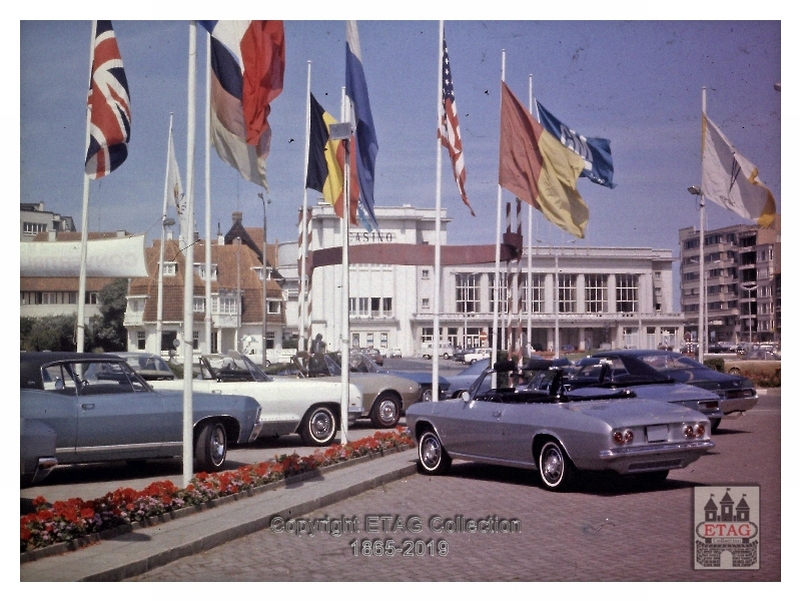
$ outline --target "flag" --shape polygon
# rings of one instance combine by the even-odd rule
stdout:
[[[776,205],[772,192],[758,179],[758,169],[747,159],[738,152],[719,129],[704,113],[702,123],[702,165],[701,190],[705,197],[747,219],[755,221],[762,227],[769,227],[776,218]]]
[[[85,172],[89,178],[96,179],[106,176],[121,165],[127,157],[128,153],[127,145],[130,139],[131,114],[128,85],[115,35],[110,21],[96,21],[94,35],[94,43],[88,99],[90,118],[90,132],[85,164]]]
[[[610,145],[610,140],[602,138],[587,138],[579,134],[558,120],[537,101],[537,106],[540,122],[544,127],[548,131],[569,149],[581,156],[584,160],[584,168],[581,175],[598,184],[611,188],[617,186],[612,182],[613,176],[613,166]]]
[[[562,144],[539,124],[513,94],[504,82],[502,83],[501,125],[500,138],[499,185],[542,212],[547,219],[562,229],[583,239],[588,217],[588,208],[577,190],[577,180],[584,167],[583,159]]]
[[[269,152],[271,131],[268,121],[271,102],[282,92],[285,63],[285,43],[283,21],[199,21],[211,35],[211,141],[221,159],[239,171],[246,180],[267,188],[266,171],[266,159]]]
[[[176,208],[176,212],[179,218],[181,237],[186,236],[189,231],[184,221],[184,217],[186,206],[185,194],[182,186],[178,164],[174,149],[172,130],[170,128],[168,147],[168,158],[167,185],[168,193],[172,198]]]
[[[357,169],[357,177],[361,193],[359,207],[360,214],[373,226],[378,227],[374,212],[374,194],[375,162],[378,149],[378,145],[372,117],[356,22],[347,20],[346,29],[346,95],[353,108],[355,123],[355,150]]]
[[[454,175],[462,200],[469,209],[472,216],[476,216],[469,202],[465,188],[466,172],[464,163],[462,143],[459,125],[448,51],[445,39],[443,37],[442,62],[442,103],[443,111],[440,117],[440,123],[438,131],[438,136],[443,146],[448,150],[452,163]]]
[[[345,147],[341,140],[330,139],[330,125],[338,122],[318,102],[312,94],[310,98],[310,130],[308,165],[306,179],[306,187],[321,192],[325,200],[334,207],[336,214],[341,218],[343,213]],[[357,179],[351,175],[355,173],[355,155],[351,153],[350,158],[351,167],[350,190],[350,220],[354,225],[358,223],[356,219],[359,195],[359,188]]]

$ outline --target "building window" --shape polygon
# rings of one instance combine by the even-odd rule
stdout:
[[[495,285],[494,273],[489,275],[490,287],[490,311],[495,311],[495,304],[497,301],[497,311],[500,313],[506,313],[508,310],[508,283],[507,273],[501,272],[499,275],[499,285]]]
[[[206,267],[205,263],[195,263],[194,266],[195,272],[202,281],[206,281]],[[217,281],[217,264],[211,264],[210,269],[211,277],[211,281]]]
[[[457,273],[455,282],[456,284],[456,312],[461,313],[476,313],[480,312],[480,281],[481,275],[476,273]]]
[[[137,349],[140,350],[145,350],[146,336],[144,331],[137,331]]]
[[[422,310],[430,310],[430,299],[428,298],[422,298],[421,301],[421,306]]]
[[[558,310],[562,313],[573,313],[577,312],[577,296],[576,279],[574,274],[559,274],[558,279],[558,299],[559,303]]]
[[[428,269],[422,269],[421,272],[421,279],[426,280],[430,279],[430,270]]]
[[[85,304],[88,305],[97,305],[98,303],[98,293],[96,292],[87,292],[85,296]]]
[[[618,274],[616,277],[616,307],[618,312],[631,313],[638,311],[638,276],[635,274]]]
[[[46,224],[42,223],[24,222],[23,225],[23,234],[30,236],[34,236],[38,233],[46,231]]]
[[[205,313],[205,296],[193,296],[193,312],[198,313]]]
[[[281,312],[281,301],[275,300],[267,300],[266,307],[267,305],[267,313],[271,315],[279,315]]]
[[[199,349],[199,331],[193,331],[192,336],[192,347],[195,351]]]
[[[163,262],[163,276],[173,276],[177,275],[177,262]]]
[[[608,298],[607,275],[595,274],[587,274],[585,277],[585,311],[588,313],[604,313],[608,311]]]
[[[273,332],[269,332],[269,330],[266,334],[266,349],[274,349],[275,347],[275,333]]]

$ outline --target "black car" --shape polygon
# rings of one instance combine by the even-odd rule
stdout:
[[[758,396],[753,381],[743,376],[719,372],[689,357],[676,352],[661,350],[633,349],[616,350],[597,352],[593,357],[625,360],[629,363],[633,360],[642,362],[678,382],[689,384],[711,391],[718,395],[720,408],[726,418],[739,417],[757,404]],[[719,425],[719,421],[711,422],[714,430]]]

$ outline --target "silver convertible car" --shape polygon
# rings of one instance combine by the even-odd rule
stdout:
[[[22,465],[23,475],[28,482],[35,482],[42,478],[35,465],[52,468],[55,459],[59,465],[90,462],[122,460],[135,461],[158,458],[181,456],[183,451],[183,396],[181,392],[157,392],[121,358],[110,354],[58,352],[22,352],[20,356],[20,418],[26,422],[39,423],[55,430],[55,443],[49,453],[41,443],[36,447],[28,446],[26,438],[21,438],[21,459],[28,459],[28,466]],[[225,461],[229,442],[243,444],[256,440],[261,428],[260,418],[261,408],[255,399],[245,395],[228,396],[194,393],[193,398],[194,457],[197,470],[214,471],[221,469]],[[46,438],[38,437],[40,443],[46,442]],[[43,453],[45,457],[31,457]]]
[[[549,391],[521,391],[516,387],[521,374],[512,362],[498,362],[493,369],[487,369],[459,399],[413,405],[406,414],[407,426],[417,445],[419,470],[423,473],[438,474],[447,471],[453,458],[536,470],[545,489],[558,491],[567,489],[574,478],[581,471],[611,471],[625,475],[635,475],[646,484],[656,484],[664,480],[671,469],[684,468],[712,449],[709,420],[703,414],[684,406],[641,398],[630,391],[587,388],[566,392],[559,377],[555,378]]]

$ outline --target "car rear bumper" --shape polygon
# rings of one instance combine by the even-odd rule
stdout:
[[[716,446],[711,440],[701,440],[676,443],[667,443],[642,447],[628,447],[601,451],[599,455],[599,464],[586,469],[610,469],[622,474],[630,474],[684,468],[698,459]]]
[[[722,413],[726,415],[741,413],[751,409],[757,404],[758,400],[757,394],[753,396],[751,396],[736,398],[720,398],[719,402]]]

